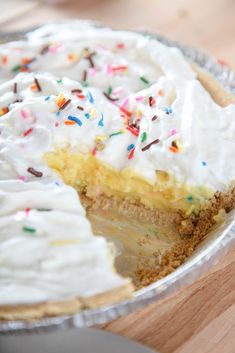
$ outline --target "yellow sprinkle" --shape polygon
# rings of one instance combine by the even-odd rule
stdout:
[[[50,242],[50,245],[55,246],[62,246],[66,245],[79,243],[81,241],[74,239],[63,239],[59,240],[55,240]]]
[[[107,140],[107,136],[105,135],[97,135],[96,138],[97,143],[99,141],[103,141]]]
[[[97,114],[97,110],[95,108],[91,108],[93,109],[90,111],[90,117],[93,118],[95,118],[93,117]]]
[[[64,104],[66,100],[64,94],[61,92],[58,96],[56,100],[56,104],[60,107]]]
[[[138,117],[142,117],[142,111],[141,110],[137,110],[137,115]]]
[[[126,131],[127,130],[122,128],[119,130],[121,133],[125,133]]]

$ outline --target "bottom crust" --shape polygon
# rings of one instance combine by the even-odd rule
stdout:
[[[54,302],[50,302],[38,304],[20,305],[8,305],[0,307],[0,321],[23,320],[32,321],[38,319],[58,316],[65,315],[69,315],[77,313],[83,309],[100,307],[104,305],[113,304],[118,302],[122,300],[131,298],[134,290],[134,286],[130,282],[121,287],[113,289],[104,293],[85,298],[75,298],[70,300]]]

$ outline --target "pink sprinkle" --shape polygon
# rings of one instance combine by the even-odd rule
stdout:
[[[19,176],[19,180],[24,181],[26,180],[26,177],[24,176]]]
[[[127,96],[123,101],[120,106],[120,108],[125,108],[127,105],[129,101],[129,99]]]
[[[139,101],[141,101],[145,98],[143,96],[139,96],[134,98],[136,99],[134,100]]]
[[[55,53],[57,51],[57,47],[53,46],[50,46],[49,50],[51,53]]]
[[[89,69],[89,73],[91,76],[95,76],[97,72],[95,68],[91,68]]]
[[[119,43],[118,45],[117,43],[117,48],[121,49],[125,48],[125,44],[123,43]]]
[[[174,128],[170,130],[170,136],[172,136],[176,134],[177,132],[178,131]]]
[[[59,125],[58,121],[55,122],[55,127],[58,127]]]
[[[110,75],[112,74],[112,66],[109,64],[107,64],[106,69],[107,74]]]
[[[54,53],[56,53],[59,48],[64,46],[60,43],[56,43],[58,44],[51,45],[49,48],[49,52]]]
[[[26,216],[28,216],[30,211],[32,210],[30,208],[26,208],[25,210]]]
[[[26,119],[29,115],[29,113],[25,110],[21,110],[20,113],[23,119]]]
[[[113,88],[112,95],[115,96],[121,94],[123,91],[123,87],[118,87],[114,89]]]

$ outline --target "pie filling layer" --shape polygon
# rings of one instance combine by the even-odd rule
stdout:
[[[0,187],[0,319],[29,319],[75,312],[85,307],[95,307],[129,298],[133,292],[133,286],[127,276],[131,276],[137,287],[149,284],[171,272],[187,258],[220,217],[223,211],[229,212],[235,205],[235,194],[234,190],[235,168],[232,162],[235,152],[235,111],[234,98],[229,95],[207,74],[192,66],[177,48],[169,48],[153,39],[138,34],[101,28],[94,28],[87,23],[75,23],[45,26],[27,36],[26,40],[4,44],[0,48]],[[116,255],[116,267],[121,274],[116,273],[114,263]]]

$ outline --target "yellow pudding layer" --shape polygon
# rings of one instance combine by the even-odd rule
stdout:
[[[84,154],[72,152],[69,148],[63,148],[46,154],[45,159],[49,167],[58,172],[66,184],[70,185],[80,192],[85,193],[87,197],[93,199],[100,195],[105,195],[109,197],[117,197],[134,202],[139,202],[147,207],[151,209],[161,209],[182,210],[188,214],[194,213],[198,212],[202,203],[213,195],[214,191],[204,187],[193,187],[189,185],[180,183],[172,176],[163,171],[156,171],[156,181],[152,183],[128,168],[118,171],[108,165],[104,164],[91,154]]]

